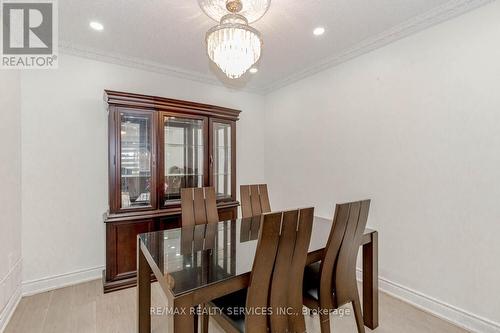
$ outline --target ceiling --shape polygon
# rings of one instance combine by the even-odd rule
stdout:
[[[201,11],[196,0],[127,0],[113,1],[91,0],[59,0],[59,29],[60,47],[63,52],[76,54],[148,69],[212,83],[265,93],[323,69],[339,63],[444,20],[472,9],[490,1],[482,0],[272,0],[270,9],[264,17],[252,25],[262,32],[264,39],[264,47],[258,73],[254,75],[248,74],[240,80],[227,80],[208,59],[205,49],[204,37],[207,30],[216,24]],[[89,29],[89,23],[92,19],[104,24],[104,30],[100,32]],[[316,26],[325,26],[326,32],[322,37],[316,37],[311,33]]]

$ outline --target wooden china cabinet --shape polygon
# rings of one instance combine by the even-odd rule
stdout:
[[[221,107],[171,99],[105,90],[104,98],[107,105],[109,121],[109,210],[104,217],[106,228],[106,268],[103,275],[105,292],[126,288],[136,284],[136,254],[137,234],[179,227],[181,222],[180,189],[184,187],[214,186],[217,192],[219,216],[221,220],[237,218],[238,203],[236,199],[236,124],[240,111]]]

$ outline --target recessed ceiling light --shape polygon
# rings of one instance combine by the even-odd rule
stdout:
[[[325,32],[325,28],[323,27],[318,27],[313,30],[313,34],[316,36],[320,36],[324,34]]]
[[[250,69],[249,72],[253,74],[257,73],[258,72],[258,68],[254,67]]]
[[[102,24],[98,22],[94,21],[91,21],[89,24],[91,28],[97,31],[102,31],[104,28]]]

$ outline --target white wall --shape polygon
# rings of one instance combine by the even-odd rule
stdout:
[[[213,104],[243,110],[237,126],[238,164],[237,182],[263,182],[264,159],[263,96],[231,91],[225,88],[193,82],[144,71],[67,55],[60,58],[60,68],[56,70],[24,72],[22,76],[22,89],[23,99],[22,110],[23,132],[22,138],[23,214],[23,290],[28,293],[75,281],[99,276],[105,263],[105,230],[102,215],[107,209],[107,115],[103,101],[103,90],[108,89],[148,94]]]
[[[74,281],[79,278],[97,277],[104,264],[104,226],[101,215],[107,208],[107,121],[102,96],[104,88],[190,100],[242,109],[238,130],[238,183],[269,182],[273,209],[314,205],[318,216],[332,217],[334,203],[365,198],[373,199],[369,224],[380,232],[380,273],[383,284],[408,292],[413,301],[426,300],[425,304],[449,309],[448,318],[466,325],[500,328],[487,321],[500,322],[500,275],[499,258],[500,174],[500,2],[487,6],[282,89],[267,96],[265,105],[262,97],[144,71],[66,55],[61,56],[59,70],[24,71],[21,78],[22,104],[22,176],[23,278],[25,291],[30,292]],[[2,217],[0,268],[10,267],[3,254],[13,250],[12,262],[20,260],[19,245],[19,202],[11,198],[19,195],[19,149],[15,149],[19,136],[18,113],[2,113],[0,141],[13,160],[1,165],[2,174],[11,174],[15,183],[1,188],[2,209],[13,211]],[[16,109],[16,91],[4,95],[4,75],[2,71],[0,105],[5,111],[3,99],[11,99],[12,111]],[[4,237],[3,230],[13,231]],[[1,270],[0,279],[8,274]]]
[[[20,98],[20,72],[3,70],[0,74],[0,150],[2,154],[0,165],[0,174],[2,178],[0,189],[0,332],[20,297],[21,275],[21,172],[21,121]]]
[[[266,147],[265,172],[274,208],[288,208],[308,204],[316,206],[316,215],[332,217],[335,203],[368,198],[372,198],[369,225],[380,231],[380,275],[387,286],[413,297],[415,302],[421,301],[454,318],[450,319],[485,330],[500,332],[500,241],[500,1],[489,5],[284,88],[269,95],[266,100]],[[498,323],[488,327],[487,320]],[[484,321],[474,315],[489,319]]]

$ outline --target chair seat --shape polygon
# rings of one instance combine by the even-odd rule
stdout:
[[[210,302],[210,306],[219,308],[223,315],[232,325],[235,328],[240,332],[245,332],[245,316],[243,312],[245,308],[247,295],[247,288],[228,295],[221,297]]]
[[[320,271],[320,262],[316,262],[305,267],[303,285],[303,295],[305,298],[309,298],[319,302],[319,293]]]

